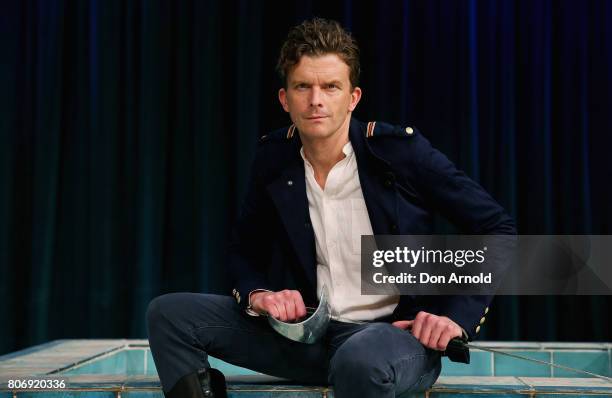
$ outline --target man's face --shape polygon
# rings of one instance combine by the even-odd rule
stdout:
[[[337,54],[326,54],[321,56],[303,56],[298,64],[292,69],[287,77],[287,89],[279,89],[279,99],[285,111],[290,113],[290,117],[304,139],[311,139],[328,138],[336,133],[344,126],[348,126],[351,113],[355,108],[361,96],[361,91],[359,87],[351,88],[349,76],[350,71],[348,66]]]

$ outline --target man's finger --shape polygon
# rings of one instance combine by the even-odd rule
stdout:
[[[281,301],[277,299],[275,302],[275,307],[277,308],[279,315],[278,319],[284,322],[288,321],[287,320],[287,315],[284,303]]]
[[[413,328],[414,320],[399,320],[401,321],[396,321],[392,323],[392,325],[401,329],[406,330]]]
[[[442,351],[446,350],[447,346],[450,341],[454,336],[453,335],[450,331],[445,331],[445,332],[441,334],[439,341],[438,339],[437,348],[438,350]]]
[[[283,304],[284,306],[287,318],[287,321],[294,321],[296,318],[296,313],[295,302],[292,300],[285,300]]]
[[[297,290],[296,293],[294,297],[294,301],[296,309],[296,317],[299,318],[306,316],[306,308],[301,295]]]
[[[420,340],[421,332],[424,325],[424,318],[422,317],[417,316],[414,321],[412,328],[412,333],[417,340]]]
[[[431,333],[428,342],[426,346],[432,349],[437,349],[440,337],[444,330],[444,327],[438,324],[434,324],[431,330]]]
[[[429,339],[431,335],[433,327],[433,323],[431,318],[428,318],[423,321],[423,323],[419,338],[418,336],[418,340],[424,345],[427,346],[429,342]]]
[[[269,317],[270,316],[276,319],[280,318],[280,314],[276,306],[272,303],[266,303],[266,305],[264,308],[264,313],[267,313]]]

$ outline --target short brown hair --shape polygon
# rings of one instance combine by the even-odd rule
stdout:
[[[276,68],[283,84],[286,88],[288,74],[293,67],[299,63],[302,56],[319,56],[332,53],[338,55],[350,68],[350,81],[353,88],[358,85],[360,72],[359,49],[355,39],[335,21],[318,18],[313,19],[305,21],[291,29],[281,48],[280,54]]]

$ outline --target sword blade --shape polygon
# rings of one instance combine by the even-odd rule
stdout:
[[[517,359],[531,362],[549,366],[556,368],[565,370],[586,375],[593,377],[600,378],[607,381],[612,381],[612,378],[587,371],[570,367],[532,358],[525,357],[520,355],[514,354],[496,349],[485,347],[479,345],[475,345],[463,342],[464,346],[469,348],[486,351],[510,357]]]

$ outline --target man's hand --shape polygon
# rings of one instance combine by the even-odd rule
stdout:
[[[299,291],[295,290],[282,290],[284,291],[274,292],[262,291],[251,294],[250,300],[251,308],[256,312],[260,314],[267,314],[284,322],[298,320],[306,315],[306,308],[301,295]]]
[[[443,351],[445,350],[450,340],[453,338],[462,336],[462,328],[448,317],[435,315],[422,311],[416,315],[415,320],[405,320],[393,322],[393,325],[402,329],[411,329],[413,336],[425,346],[431,349]]]

